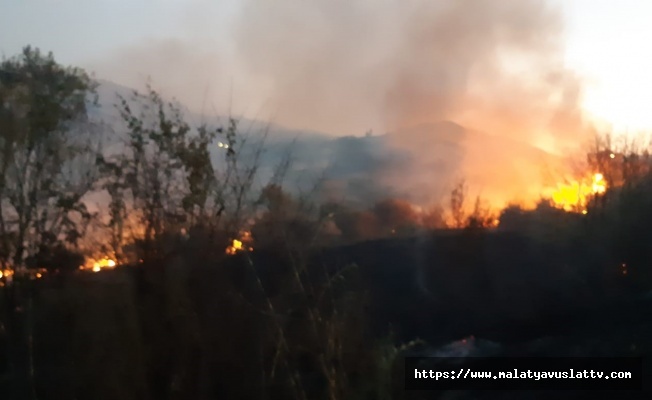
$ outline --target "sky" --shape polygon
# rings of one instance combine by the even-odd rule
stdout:
[[[264,118],[279,118],[281,122],[301,128],[331,129],[342,134],[359,134],[367,128],[385,129],[383,122],[374,119],[370,106],[360,105],[360,118],[346,117],[330,125],[331,115],[306,112],[307,118],[288,117],[281,107],[300,106],[303,100],[275,101],[275,74],[251,74],[251,59],[244,66],[241,58],[236,57],[248,36],[241,33],[239,15],[244,7],[252,7],[251,2],[244,0],[205,1],[201,0],[105,0],[89,1],[67,0],[0,0],[0,53],[6,56],[14,55],[27,43],[52,52],[60,62],[81,66],[95,72],[98,77],[134,87],[150,77],[159,88],[179,97],[194,109],[211,107]],[[596,121],[617,131],[643,131],[652,129],[652,113],[648,108],[652,103],[652,48],[648,43],[652,30],[647,17],[652,14],[652,2],[645,0],[550,0],[550,4],[559,7],[563,16],[563,59],[566,68],[576,72],[582,82],[581,108]],[[356,92],[351,101],[361,105],[368,96],[377,96],[373,93]],[[273,42],[274,29],[270,31],[269,47],[279,46],[279,51],[283,51],[283,42]],[[249,12],[252,23],[265,25],[264,16],[258,21],[256,14]],[[384,41],[392,41],[392,29],[383,29],[387,36]],[[258,48],[256,52],[278,51],[274,48]],[[302,63],[300,53],[287,55],[296,57],[295,63]],[[364,13],[367,7],[349,11]],[[378,0],[378,9],[388,1]],[[301,33],[296,40],[305,39]],[[494,0],[497,4],[508,0]]]
[[[613,124],[616,131],[648,131],[652,129],[652,73],[652,47],[647,44],[652,36],[652,26],[649,22],[649,16],[652,12],[652,3],[644,0],[570,0],[562,3],[568,19],[568,27],[566,56],[568,64],[585,76],[586,82],[584,107],[596,116]]]

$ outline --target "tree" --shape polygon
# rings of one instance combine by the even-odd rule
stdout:
[[[342,231],[345,238],[352,242],[357,241],[371,240],[379,238],[380,224],[375,214],[370,211],[365,210],[361,211],[354,211],[347,215],[339,219],[338,226]]]
[[[451,193],[450,202],[450,209],[452,220],[453,226],[456,228],[460,228],[464,227],[465,223],[465,199],[467,190],[466,186],[465,181],[462,180],[455,186]]]
[[[309,211],[307,205],[292,197],[282,189],[280,185],[271,183],[265,186],[262,191],[258,203],[265,210],[260,218],[256,222],[252,229],[252,234],[256,243],[261,247],[281,249],[285,252],[295,253],[302,252],[314,245],[320,232],[320,222]]]
[[[39,251],[43,244],[64,242],[71,245],[76,244],[91,216],[81,199],[91,189],[95,176],[90,164],[93,139],[87,114],[87,109],[96,85],[82,69],[59,66],[51,53],[44,55],[37,49],[26,46],[20,55],[0,62],[0,164],[0,215],[1,261],[4,266],[14,268],[21,265],[27,257]]]
[[[54,244],[42,244],[38,252],[33,256],[28,257],[25,262],[28,267],[37,268],[44,268],[51,273],[69,273],[78,269],[84,262],[84,256],[78,252],[72,251],[60,243]]]
[[[110,194],[110,218],[107,227],[111,234],[113,250],[120,259],[123,246],[136,242],[141,255],[159,257],[170,249],[163,241],[181,231],[193,232],[195,238],[214,244],[203,249],[212,252],[222,247],[213,245],[221,240],[227,247],[227,238],[237,234],[255,212],[253,189],[266,132],[258,145],[248,143],[247,138],[238,134],[238,121],[230,117],[226,127],[204,124],[194,127],[187,122],[180,106],[175,101],[166,101],[149,84],[145,93],[134,91],[130,99],[122,97],[116,106],[125,125],[126,139],[121,154],[97,158],[102,172],[101,187]]]
[[[82,69],[60,66],[51,53],[44,55],[37,49],[26,46],[20,55],[1,61],[0,66],[0,259],[3,268],[16,269],[23,266],[41,267],[40,262],[51,263],[55,261],[78,262],[66,248],[76,246],[92,216],[81,199],[91,190],[95,177],[91,162],[95,131],[89,122],[87,111],[96,85]],[[21,398],[35,398],[31,315],[32,311],[31,286],[17,278],[10,289],[5,289],[7,309],[6,313],[11,352],[9,360],[15,367],[16,381],[15,395]]]
[[[189,228],[199,224],[214,222],[221,214],[225,207],[223,184],[229,180],[219,181],[211,159],[209,149],[219,135],[226,136],[226,143],[220,142],[220,147],[226,148],[227,159],[235,156],[235,121],[231,121],[227,131],[202,125],[194,129],[186,122],[179,106],[172,102],[167,102],[149,85],[145,94],[135,91],[129,101],[121,96],[117,107],[126,126],[127,133],[124,151],[114,156],[98,157],[97,162],[102,172],[101,187],[110,194],[108,227],[111,235],[111,244],[116,257],[122,258],[122,247],[129,241],[138,240],[145,256],[153,256],[159,253],[160,239],[171,231]]]
[[[482,200],[480,196],[477,196],[475,201],[473,210],[471,214],[467,220],[467,227],[472,228],[485,228],[489,227],[496,226],[497,217],[491,212],[490,206],[486,203],[488,202]]]
[[[373,208],[374,213],[381,226],[382,233],[386,235],[406,233],[414,230],[419,225],[419,216],[410,203],[404,200],[396,199],[386,199],[375,204]]]
[[[422,226],[427,229],[437,229],[446,228],[446,223],[443,208],[439,205],[434,205],[425,210],[422,215],[421,222]]]
[[[366,210],[357,210],[342,204],[331,202],[323,205],[321,209],[321,216],[328,218],[333,222],[340,236],[340,241],[347,244],[359,241],[368,240],[375,238],[379,236],[380,224],[377,217],[373,212]]]

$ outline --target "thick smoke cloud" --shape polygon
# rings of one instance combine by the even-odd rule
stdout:
[[[148,75],[163,93],[174,95],[195,111],[244,114],[295,128],[324,131],[334,135],[390,132],[389,143],[392,149],[409,153],[411,161],[369,175],[420,203],[439,199],[461,178],[465,178],[473,192],[497,201],[534,199],[545,184],[544,173],[559,168],[557,160],[529,147],[533,145],[562,153],[586,139],[589,132],[581,114],[582,80],[564,67],[564,28],[560,10],[541,0],[498,1],[494,0],[318,0],[305,2],[293,0],[254,0],[230,1],[229,14],[218,17],[219,8],[198,0],[187,5],[181,25],[187,36],[135,44],[95,64],[97,73],[130,86],[140,86]]]
[[[585,139],[588,131],[583,123],[580,107],[582,83],[563,63],[563,23],[560,11],[541,0],[505,1],[486,0],[408,1],[268,1],[249,0],[242,9],[234,33],[238,56],[248,73],[274,83],[271,98],[279,119],[295,126],[323,129],[338,133],[361,133],[365,126],[374,126],[391,133],[393,145],[412,154],[415,161],[409,169],[385,174],[387,178],[409,190],[433,191],[432,182],[436,172],[428,169],[439,162],[448,165],[455,162],[437,150],[444,136],[456,135],[445,128],[443,133],[439,121],[450,120],[469,128],[495,135],[494,140],[478,140],[478,134],[460,134],[452,139],[463,147],[464,157],[455,174],[468,180],[470,185],[497,199],[507,201],[515,197],[536,197],[535,189],[543,185],[541,169],[552,161],[521,144],[526,143],[561,152]]]
[[[300,124],[331,128],[340,124],[334,120],[355,121],[357,114],[371,123],[381,121],[384,127],[392,130],[419,123],[453,119],[459,122],[473,122],[504,131],[509,127],[531,128],[533,118],[538,123],[537,130],[553,128],[556,133],[577,123],[577,109],[580,92],[579,81],[563,67],[563,26],[560,13],[541,0],[527,0],[515,2],[484,0],[406,1],[323,1],[303,2],[284,0],[271,2],[250,0],[244,4],[234,31],[238,56],[250,74],[271,80],[274,86],[272,97],[283,118]]]

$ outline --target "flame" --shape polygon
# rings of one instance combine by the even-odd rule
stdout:
[[[104,257],[104,258],[96,260],[92,259],[87,260],[86,264],[80,267],[81,270],[90,270],[94,272],[99,272],[104,269],[112,269],[117,265],[116,261],[108,257]]]
[[[602,173],[595,173],[590,176],[582,179],[576,180],[566,184],[560,184],[549,196],[555,206],[570,212],[581,210],[582,214],[587,214],[586,206],[591,197],[595,195],[605,193],[607,189],[607,184]]]
[[[231,245],[227,247],[226,252],[227,255],[233,255],[238,252],[245,251],[251,251],[254,249],[251,245],[253,240],[250,231],[243,231],[238,239],[233,239]]]
[[[237,252],[242,250],[242,243],[240,240],[234,239],[233,238],[232,245],[227,248],[226,253],[232,255],[230,254],[234,254]]]

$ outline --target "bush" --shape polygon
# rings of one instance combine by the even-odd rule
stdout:
[[[69,249],[61,243],[57,243],[49,246],[41,245],[38,253],[30,257],[26,261],[27,268],[44,268],[51,273],[62,272],[67,273],[78,270],[80,266],[84,265],[85,257],[80,253]]]

